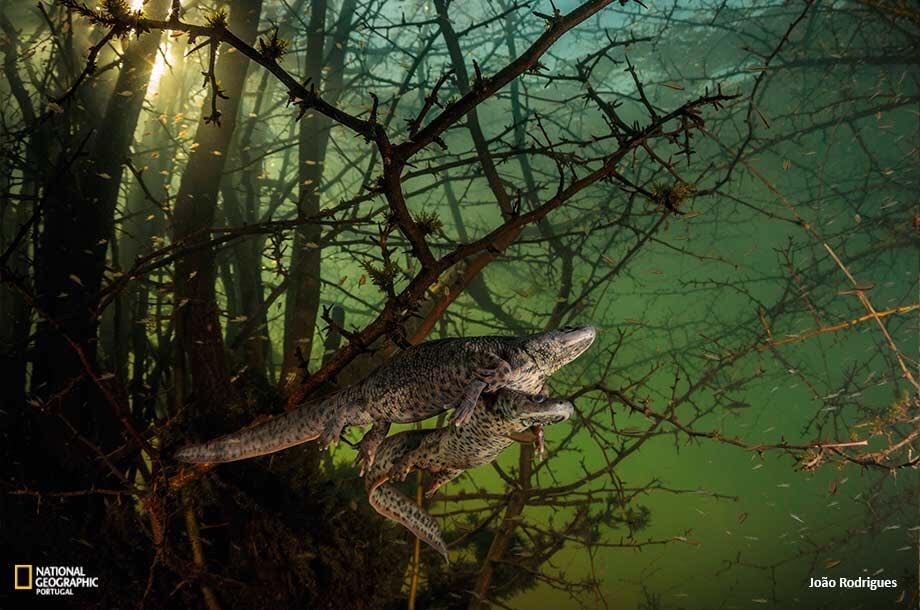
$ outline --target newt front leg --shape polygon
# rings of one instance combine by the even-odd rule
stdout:
[[[500,388],[505,385],[512,374],[512,367],[508,362],[496,356],[492,356],[488,364],[475,370],[474,375],[476,379],[467,386],[459,404],[455,410],[452,422],[457,427],[461,426],[469,420],[482,392],[491,393],[495,392]]]

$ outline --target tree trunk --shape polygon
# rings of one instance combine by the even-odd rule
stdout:
[[[191,375],[197,398],[194,408],[200,413],[221,409],[230,399],[230,376],[224,346],[215,291],[216,269],[214,251],[207,245],[215,218],[219,188],[228,149],[236,123],[247,68],[249,61],[243,54],[224,50],[216,63],[216,76],[227,99],[220,99],[221,126],[205,121],[210,112],[210,99],[205,100],[189,162],[183,174],[174,212],[174,241],[181,243],[185,253],[177,259],[175,267],[175,307],[177,338]],[[262,4],[261,0],[244,0],[233,5],[229,17],[229,29],[244,41],[253,41],[256,37]]]
[[[266,239],[264,235],[252,235],[236,240],[233,245],[231,261],[238,279],[236,287],[225,286],[229,296],[231,291],[236,294],[237,310],[230,309],[230,316],[237,321],[227,326],[227,344],[240,351],[243,361],[248,369],[261,377],[265,377],[270,348],[268,321],[262,277],[262,256]],[[261,160],[253,159],[251,151],[264,140],[255,127],[260,124],[257,120],[250,120],[239,134],[236,148],[240,167],[245,168],[222,186],[224,210],[228,224],[237,227],[260,222],[261,189],[259,175],[265,170]],[[251,111],[255,117],[261,116],[266,102],[270,100],[269,74],[265,72],[262,76]]]
[[[171,78],[160,81],[152,112],[143,124],[139,150],[156,151],[151,157],[135,161],[135,166],[140,173],[140,179],[130,178],[127,183],[131,185],[125,206],[123,229],[124,236],[119,243],[118,268],[123,271],[130,269],[138,257],[152,252],[154,237],[167,234],[167,222],[163,210],[169,195],[169,172],[173,164],[177,145],[171,137],[162,117],[176,115],[185,100],[174,93],[190,85],[184,66],[184,47],[174,40],[168,61],[172,69]],[[147,386],[147,372],[152,354],[148,337],[148,329],[160,324],[156,310],[150,311],[149,301],[156,292],[150,290],[146,282],[130,281],[117,297],[127,315],[122,318],[119,331],[121,337],[129,338],[119,349],[129,349],[132,355],[130,379],[128,386],[133,414],[139,418],[148,417],[154,406],[153,394]],[[166,281],[163,270],[155,274],[159,281]],[[152,325],[148,321],[149,316],[156,318]],[[199,82],[196,71],[195,83]]]
[[[320,301],[321,226],[310,221],[301,225],[295,233],[285,312],[285,330],[281,385],[283,389],[293,387],[306,371],[300,371],[298,353],[308,362],[312,351],[313,340]],[[327,9],[327,0],[312,0],[308,35],[306,75],[312,83],[322,83],[324,63],[328,63],[329,70],[324,89],[326,100],[335,105],[342,88],[346,50],[356,3],[352,0],[345,0],[327,55],[329,62],[324,62],[325,25]],[[332,123],[328,118],[315,111],[309,111],[301,121],[299,143],[299,215],[303,218],[314,216],[319,212],[326,152]]]
[[[123,56],[122,66],[113,93],[110,97],[107,109],[87,167],[85,192],[89,194],[103,216],[102,221],[107,228],[113,260],[117,266],[118,245],[115,241],[114,219],[123,173],[123,165],[129,157],[132,144],[161,39],[161,31],[153,31],[130,42]],[[117,377],[119,387],[124,387],[128,374],[128,342],[118,322],[130,315],[123,301],[113,303],[111,310],[104,312],[99,340],[106,364]],[[144,11],[153,18],[166,18],[170,0],[151,0]]]
[[[4,196],[0,202],[0,256],[4,256],[0,273],[10,273],[24,290],[28,290],[29,263],[28,258],[29,242],[24,231],[36,206],[38,186],[31,172],[24,172],[19,192],[23,199],[16,202],[9,196],[13,190],[15,168],[5,154],[0,159],[0,192]],[[0,370],[4,371],[5,383],[0,384],[0,404],[24,406],[27,387],[27,360],[25,356],[30,330],[30,310],[21,292],[16,287],[0,282]],[[17,102],[24,121],[30,125],[35,119],[35,109],[16,67],[20,51],[17,31],[4,13],[0,13],[0,26],[7,38],[3,70],[13,97]],[[37,166],[38,135],[33,135],[26,145],[26,165],[31,168]],[[0,431],[12,424],[11,419],[20,416],[20,412],[9,410]]]
[[[125,54],[113,93],[109,98],[103,115],[93,124],[93,106],[69,108],[61,117],[71,121],[71,133],[86,135],[70,140],[71,144],[61,151],[56,168],[47,176],[42,206],[43,229],[38,240],[36,286],[40,323],[37,335],[33,385],[39,395],[87,440],[106,450],[118,443],[120,427],[113,406],[105,401],[91,377],[97,374],[97,355],[98,307],[109,242],[113,233],[115,207],[118,196],[122,164],[128,153],[145,95],[159,35],[151,34],[131,43]],[[70,449],[94,462],[91,471],[99,468],[98,459],[88,457],[87,448],[74,443],[72,430],[55,416],[41,423],[42,445],[60,454],[57,459],[67,470],[78,463]],[[156,0],[151,10],[165,15],[167,0]]]
[[[503,519],[497,530],[476,578],[473,593],[470,598],[468,610],[480,610],[488,606],[489,591],[493,586],[493,578],[495,574],[495,564],[501,561],[512,542],[530,493],[533,458],[533,446],[521,444],[519,450],[519,471],[517,479],[518,487],[511,495],[506,507]]]

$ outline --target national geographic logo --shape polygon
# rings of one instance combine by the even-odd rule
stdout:
[[[99,588],[99,578],[87,576],[82,566],[34,566],[30,564],[14,564],[14,590],[25,590],[34,591],[36,595],[45,596],[74,596],[77,589],[86,588]]]
[[[33,565],[26,565],[18,564],[14,566],[14,590],[33,590]]]

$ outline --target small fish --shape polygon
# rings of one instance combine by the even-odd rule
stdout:
[[[738,523],[744,523],[748,516],[748,512],[744,512],[738,515],[737,519]]]
[[[805,521],[803,520],[798,516],[792,513],[789,513],[790,517],[803,524],[805,524]]]
[[[825,569],[831,569],[841,564],[843,562],[840,560],[832,559],[834,560],[828,560],[825,564]]]

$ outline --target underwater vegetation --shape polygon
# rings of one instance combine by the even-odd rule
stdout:
[[[32,565],[33,590],[0,587],[3,607],[43,602],[61,607],[236,608],[914,608],[918,602],[920,387],[918,380],[918,74],[920,11],[902,1],[653,3],[622,0],[214,0],[47,0],[0,5],[0,357],[4,380],[0,387],[0,575]],[[292,421],[300,405],[324,404],[429,341],[486,336],[521,337],[590,324],[598,330],[591,349],[519,391],[571,413],[539,434],[528,432],[439,487],[443,455],[421,439],[463,439],[443,407],[410,420],[357,412],[302,444],[229,464],[185,464],[175,453],[261,421]],[[395,466],[370,484],[436,529],[451,562],[373,509],[356,455],[369,469],[380,446]],[[489,414],[502,367],[478,367],[459,398],[461,420]],[[393,388],[437,392],[444,376],[417,363]],[[49,565],[98,581],[91,587],[41,587]]]

